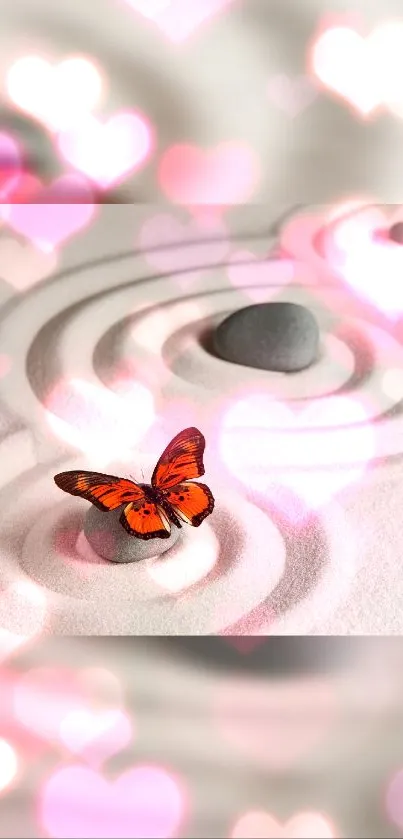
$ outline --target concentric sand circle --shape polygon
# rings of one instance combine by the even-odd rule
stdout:
[[[306,268],[295,263],[292,283],[278,283],[278,258],[267,262],[265,276],[271,299],[288,300],[310,307],[321,329],[321,357],[310,369],[291,375],[268,373],[228,364],[211,354],[210,334],[222,317],[246,303],[244,289],[231,283],[227,265],[207,265],[185,295],[176,274],[154,274],[141,254],[129,254],[82,266],[33,289],[6,310],[1,323],[2,349],[13,361],[13,376],[0,380],[0,395],[9,412],[30,430],[35,463],[21,452],[17,481],[4,484],[1,531],[5,557],[0,574],[6,586],[25,580],[46,594],[48,631],[65,634],[206,634],[235,632],[240,625],[247,633],[258,609],[258,632],[296,633],[314,631],[347,595],[359,564],[353,536],[345,547],[345,535],[349,530],[349,502],[342,493],[353,482],[353,492],[359,493],[369,464],[382,456],[401,452],[401,404],[394,388],[384,386],[386,373],[403,365],[403,350],[397,341],[371,319],[345,316],[348,292],[331,286],[319,294],[315,277],[308,288]],[[176,548],[160,559],[116,567],[97,558],[82,535],[82,519],[88,504],[63,496],[53,483],[53,474],[61,470],[76,467],[107,471],[108,461],[119,454],[122,474],[146,480],[169,437],[188,424],[198,424],[207,438],[205,479],[216,496],[216,510],[200,529],[186,528]],[[94,410],[85,438],[70,433],[81,412],[75,388],[88,399],[103,397]],[[286,504],[277,503],[282,519],[275,514],[278,488],[302,500],[316,512],[295,520]],[[115,423],[97,439],[105,399]],[[6,474],[12,451],[4,441],[2,458]],[[132,393],[129,402],[122,396],[122,380]],[[249,496],[252,488],[263,501],[263,508]],[[257,247],[245,237],[236,246]],[[243,408],[252,399],[252,414]],[[109,441],[118,448],[104,451]],[[64,399],[54,398],[61,388]]]
[[[162,403],[174,400],[189,400],[205,411],[207,425],[214,426],[214,409],[220,396],[236,397],[243,389],[263,391],[269,398],[296,405],[341,394],[357,400],[364,409],[359,418],[351,423],[351,436],[358,432],[353,426],[358,422],[375,423],[376,455],[383,456],[398,454],[401,449],[400,404],[382,384],[385,373],[392,367],[403,365],[403,348],[388,332],[371,322],[355,317],[344,318],[346,290],[327,288],[326,301],[317,298],[315,288],[307,289],[295,284],[280,288],[276,298],[307,305],[317,317],[321,331],[321,348],[319,361],[306,370],[286,375],[237,367],[213,356],[209,348],[209,335],[217,322],[243,304],[239,289],[229,289],[225,271],[217,267],[203,285],[203,289],[185,297],[178,292],[174,277],[159,277],[125,283],[123,270],[121,286],[105,290],[98,279],[99,292],[60,310],[66,285],[56,283],[38,290],[39,297],[44,297],[44,307],[34,305],[42,321],[46,312],[57,307],[58,314],[41,323],[30,347],[26,348],[27,370],[21,370],[19,384],[16,376],[5,394],[12,407],[31,421],[36,417],[43,424],[43,402],[47,393],[57,386],[60,380],[76,378],[105,384],[113,390],[118,371],[130,370],[132,376],[148,383]],[[26,315],[20,308],[4,324],[5,347],[15,354],[15,319]],[[94,286],[90,268],[87,284],[84,272],[81,288]],[[326,422],[326,434],[331,448],[333,430],[331,422]],[[310,422],[307,433],[316,434],[318,426]],[[347,449],[350,424],[349,420],[344,429]],[[110,276],[111,266],[105,266],[105,275]],[[119,269],[116,264],[115,283]]]
[[[32,609],[31,598],[40,594],[41,631],[59,634],[226,634],[235,631],[286,634],[297,632],[301,621],[304,633],[311,630],[338,605],[350,587],[359,563],[354,540],[349,533],[348,522],[342,510],[334,505],[323,511],[319,520],[312,516],[305,526],[294,527],[263,506],[225,487],[214,487],[217,503],[213,514],[200,529],[187,528],[177,546],[158,559],[124,565],[106,562],[97,556],[86,541],[82,529],[88,503],[61,496],[52,479],[53,468],[34,466],[25,474],[0,487],[0,501],[3,511],[0,529],[2,587],[7,591],[19,593],[1,603],[2,626],[5,630],[20,631],[23,602]],[[57,468],[76,468],[79,464],[75,462],[57,463]],[[7,463],[7,446],[2,443],[2,459]],[[310,582],[306,570],[309,563],[313,576]],[[286,592],[285,603],[278,595]]]
[[[47,620],[52,632],[78,634],[207,634],[221,632],[258,605],[277,584],[283,573],[285,562],[285,550],[281,534],[268,517],[256,507],[227,490],[217,491],[218,500],[213,516],[199,529],[187,528],[179,545],[158,559],[121,566],[101,560],[88,545],[82,531],[83,518],[89,504],[62,496],[53,483],[51,470],[38,467],[21,479],[0,490],[3,512],[0,533],[2,552],[2,581],[7,587],[24,582],[32,583],[45,593]],[[66,468],[78,467],[76,463],[66,463]],[[21,504],[24,510],[24,520],[20,521]]]

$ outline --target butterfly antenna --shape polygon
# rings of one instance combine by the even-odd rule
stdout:
[[[141,483],[131,474],[129,474],[129,478],[135,483]],[[141,471],[142,479],[144,482],[144,473],[142,468]]]

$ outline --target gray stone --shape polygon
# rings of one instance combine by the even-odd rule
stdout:
[[[389,233],[389,238],[396,243],[403,244],[403,222],[398,222],[391,226]]]
[[[320,334],[317,322],[312,313],[302,305],[286,302],[273,302],[248,306],[233,313],[217,326],[213,339],[214,351],[222,358],[230,362],[256,368],[279,372],[296,372],[310,366],[318,358],[319,340]]]
[[[119,522],[120,517],[123,507],[110,512],[103,512],[92,506],[86,515],[83,528],[86,539],[96,554],[106,560],[119,563],[129,563],[144,560],[164,553],[177,543],[181,531],[173,525],[168,539],[156,538],[146,541],[130,535],[126,531]]]

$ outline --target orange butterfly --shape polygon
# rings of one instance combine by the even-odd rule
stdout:
[[[196,528],[214,510],[214,498],[209,488],[203,483],[193,483],[190,479],[198,478],[204,474],[203,454],[205,447],[205,438],[198,429],[191,427],[182,431],[174,437],[162,454],[154,470],[150,484],[138,484],[126,479],[95,472],[83,471],[70,471],[57,474],[54,478],[56,485],[66,492],[83,498],[89,501],[103,512],[114,510],[125,504],[119,520],[121,524],[128,533],[143,540],[155,538],[169,538],[171,531],[170,521],[181,529],[181,520]]]

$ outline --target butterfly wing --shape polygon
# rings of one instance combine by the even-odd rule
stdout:
[[[214,508],[214,498],[209,488],[204,484],[185,481],[164,492],[164,496],[177,515],[181,520],[194,527],[198,527],[207,516],[211,514]]]
[[[57,486],[69,494],[83,498],[89,501],[103,512],[114,510],[126,503],[132,502],[138,503],[145,499],[144,492],[142,488],[130,480],[101,473],[85,471],[68,471],[55,475],[54,480]]]
[[[184,430],[174,437],[162,454],[153,472],[151,483],[153,487],[163,490],[174,487],[185,481],[202,476],[205,471],[203,461],[203,456],[205,448],[205,439],[202,433],[193,426]]]
[[[171,527],[164,510],[158,505],[145,499],[143,501],[133,502],[126,506],[121,515],[119,520],[121,524],[128,533],[143,540],[148,540],[154,538],[169,538],[171,531]]]
[[[121,524],[129,534],[145,540],[157,537],[168,538],[171,530],[169,522],[163,510],[153,503],[148,501],[142,488],[130,480],[96,472],[76,471],[70,471],[57,474],[54,478],[56,485],[69,494],[81,497],[89,501],[100,510],[105,512],[115,510],[126,503],[119,520]]]

